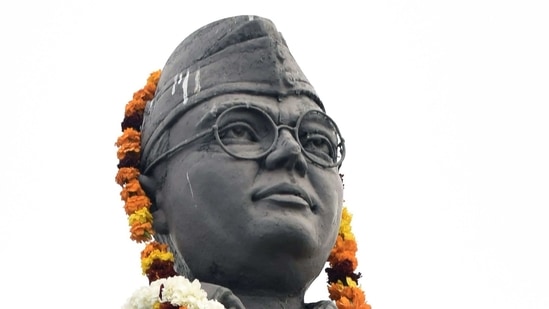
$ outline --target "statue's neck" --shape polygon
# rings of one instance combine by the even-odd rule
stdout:
[[[304,309],[304,295],[299,295],[292,297],[270,296],[266,295],[262,296],[252,295],[244,295],[237,293],[235,293],[243,303],[246,309]]]

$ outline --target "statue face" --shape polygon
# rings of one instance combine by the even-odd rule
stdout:
[[[166,160],[167,173],[163,184],[156,193],[156,203],[167,219],[167,228],[178,249],[197,278],[204,281],[223,285],[235,290],[252,287],[260,289],[287,288],[297,290],[308,286],[320,272],[334,243],[339,224],[342,201],[342,186],[337,168],[325,168],[315,164],[304,156],[292,132],[284,127],[279,132],[279,136],[274,148],[268,155],[259,159],[239,159],[228,154],[219,144],[212,133],[189,144]],[[299,116],[310,110],[319,110],[318,106],[307,97],[293,96],[279,100],[269,97],[237,94],[216,97],[191,109],[169,131],[170,147],[210,129],[222,111],[236,105],[250,105],[269,114],[277,125],[295,126]],[[230,143],[235,140],[248,139],[250,133],[237,128],[220,133]]]

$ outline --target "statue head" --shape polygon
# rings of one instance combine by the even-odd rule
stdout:
[[[322,270],[338,233],[343,198],[339,167],[344,156],[344,145],[337,126],[325,113],[323,104],[290,53],[283,38],[271,21],[260,17],[238,16],[217,21],[194,32],[175,49],[163,69],[154,98],[146,107],[141,132],[141,183],[153,201],[152,212],[154,219],[155,239],[168,244],[177,257],[178,270],[190,277],[225,286],[235,291],[251,290],[299,293],[306,289]]]

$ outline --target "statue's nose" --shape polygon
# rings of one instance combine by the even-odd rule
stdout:
[[[290,132],[288,129],[281,129],[274,149],[267,156],[265,159],[266,168],[271,170],[279,168],[284,168],[297,171],[300,176],[305,176],[308,166],[300,145]]]

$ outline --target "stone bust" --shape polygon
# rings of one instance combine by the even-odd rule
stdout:
[[[304,304],[304,293],[322,270],[337,236],[343,200],[343,190],[339,169],[345,153],[343,141],[335,123],[325,114],[323,104],[290,53],[284,39],[270,20],[253,16],[237,16],[216,21],[201,28],[186,38],[173,52],[162,71],[154,98],[146,105],[141,134],[140,184],[152,199],[151,212],[154,218],[155,240],[167,244],[176,257],[175,267],[178,273],[190,278],[198,278],[210,297],[219,299],[227,308],[336,308],[332,301]]]

